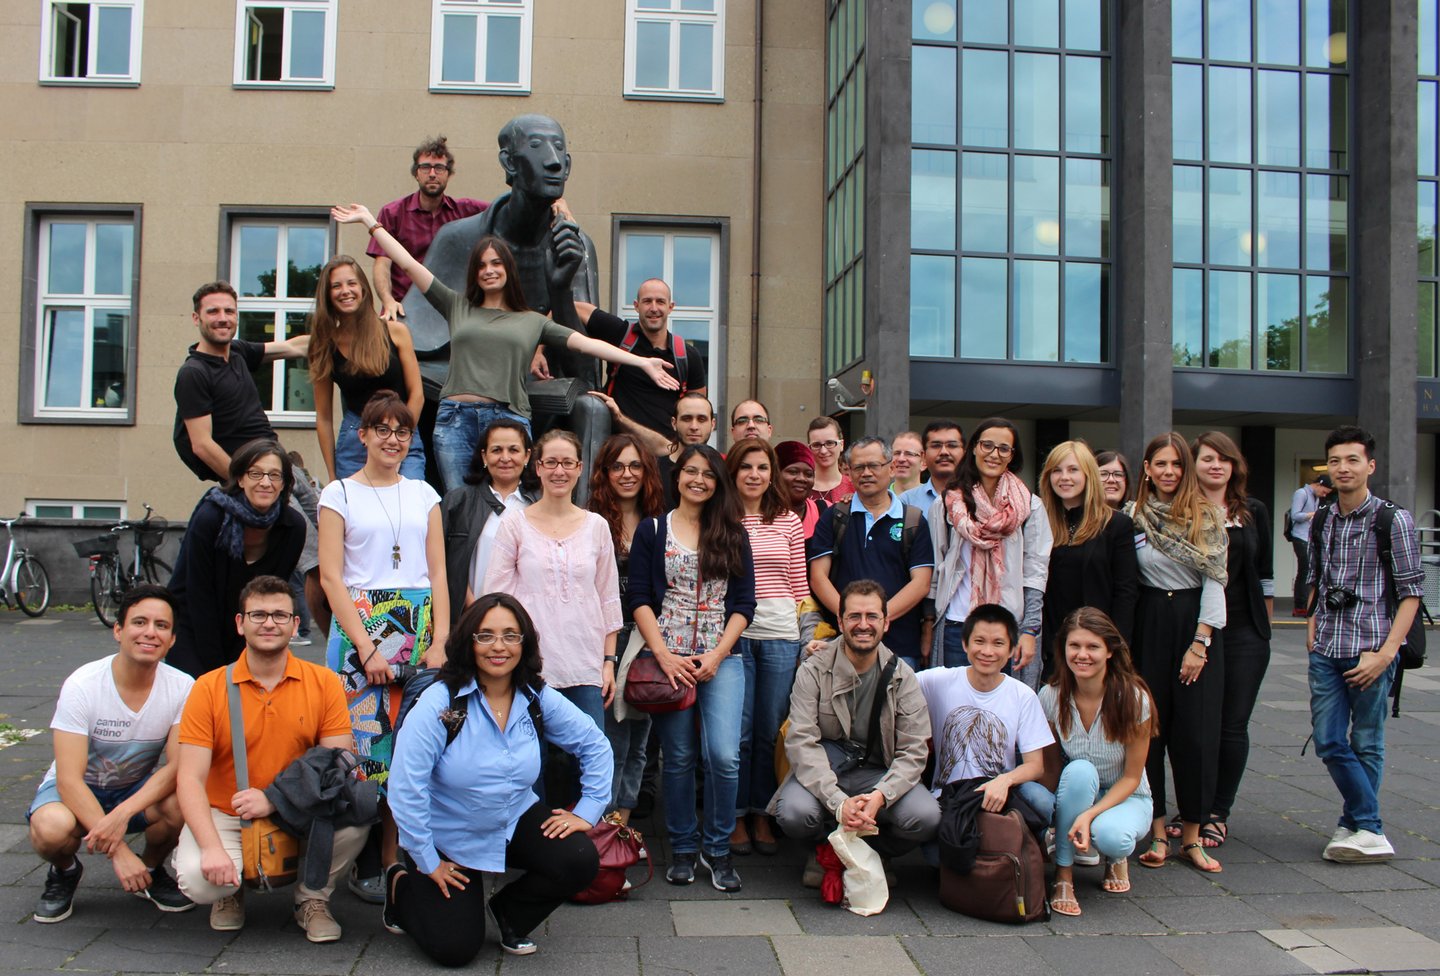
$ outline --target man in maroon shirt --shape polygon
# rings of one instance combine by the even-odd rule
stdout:
[[[455,167],[454,156],[448,148],[446,136],[441,135],[420,144],[413,153],[411,172],[418,185],[417,192],[386,204],[376,216],[377,221],[422,262],[437,231],[446,223],[480,213],[489,207],[486,202],[467,198],[453,198],[444,193]],[[374,258],[373,275],[374,286],[382,302],[383,318],[392,321],[404,316],[402,301],[411,284],[411,279],[404,271],[393,267],[391,261],[372,238],[366,252]]]

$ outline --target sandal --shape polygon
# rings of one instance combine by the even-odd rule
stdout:
[[[1182,819],[1178,814],[1165,826],[1165,833],[1168,838],[1173,839],[1179,839],[1182,835]]]
[[[1138,861],[1145,868],[1162,868],[1167,861],[1170,849],[1169,840],[1162,838],[1152,838],[1149,848],[1139,856]]]
[[[1202,843],[1196,842],[1182,846],[1182,854],[1186,863],[1194,869],[1203,873],[1217,874],[1223,870],[1221,864],[1209,855]],[[1191,852],[1198,851],[1200,855],[1198,862]]]
[[[1213,820],[1202,825],[1200,829],[1200,835],[1202,843],[1206,848],[1217,848],[1222,846],[1228,838],[1228,824],[1223,820]]]
[[[1129,892],[1132,887],[1128,875],[1128,859],[1107,862],[1104,878],[1101,884],[1101,889],[1109,893],[1119,894]]]
[[[1057,914],[1073,917],[1079,916],[1083,913],[1075,896],[1073,882],[1057,879],[1052,885],[1050,901],[1050,910]]]

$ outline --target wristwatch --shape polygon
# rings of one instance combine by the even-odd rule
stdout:
[[[617,655],[609,654],[611,655],[604,655],[603,659],[603,663],[618,663],[618,659]]]
[[[1193,638],[1192,643],[1198,643],[1204,646],[1208,650],[1212,643],[1212,638],[1213,637],[1197,633]]]

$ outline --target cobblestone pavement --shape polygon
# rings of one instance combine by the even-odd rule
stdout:
[[[493,939],[471,968],[494,973],[583,973],[587,976],[784,973],[788,976],[871,974],[1254,974],[1440,971],[1440,676],[1432,669],[1414,673],[1405,681],[1404,716],[1389,723],[1382,813],[1398,857],[1387,865],[1339,866],[1319,859],[1338,810],[1338,797],[1320,761],[1300,751],[1309,729],[1300,628],[1286,626],[1277,633],[1271,667],[1253,723],[1249,772],[1231,821],[1231,839],[1219,853],[1225,871],[1211,878],[1173,862],[1157,872],[1132,866],[1133,891],[1120,897],[1099,892],[1099,869],[1077,869],[1084,915],[1016,928],[973,921],[940,907],[933,873],[913,857],[899,863],[899,882],[884,913],[865,919],[826,905],[798,883],[804,850],[785,844],[778,856],[737,858],[745,891],[726,897],[703,883],[677,890],[658,877],[624,903],[595,907],[564,906],[536,936],[540,953],[524,958],[503,957]],[[376,910],[339,891],[333,906],[346,935],[337,945],[309,945],[291,920],[288,896],[250,897],[247,928],[231,935],[209,931],[205,910],[168,916],[120,890],[101,860],[91,859],[71,919],[46,926],[29,920],[46,869],[29,849],[23,817],[52,752],[49,732],[0,749],[0,973],[394,974],[434,970],[407,939],[384,933]],[[24,729],[47,729],[59,684],[80,663],[109,652],[111,637],[91,615],[53,612],[38,621],[0,611],[0,721]],[[649,847],[663,867],[667,853],[657,824],[641,822],[656,832]]]

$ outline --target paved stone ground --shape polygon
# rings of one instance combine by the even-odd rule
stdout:
[[[1250,771],[1231,822],[1233,839],[1220,852],[1225,872],[1211,878],[1173,862],[1157,872],[1132,867],[1133,890],[1123,897],[1098,892],[1099,869],[1078,869],[1084,915],[1016,929],[969,920],[938,905],[933,872],[913,858],[899,864],[900,882],[885,913],[865,919],[819,903],[817,894],[797,884],[804,850],[789,844],[774,858],[738,858],[745,887],[741,896],[724,896],[702,883],[676,890],[658,878],[625,903],[594,907],[564,906],[537,935],[542,950],[530,958],[505,958],[491,941],[472,968],[500,974],[580,972],[592,976],[741,974],[803,976],[934,974],[1304,974],[1314,972],[1440,972],[1440,680],[1431,669],[1406,680],[1404,717],[1390,723],[1382,812],[1399,857],[1385,865],[1337,866],[1318,857],[1338,811],[1338,798],[1319,760],[1299,752],[1309,730],[1300,628],[1283,627],[1252,728]],[[24,814],[51,754],[48,733],[0,750],[0,973],[394,974],[434,970],[408,940],[382,931],[377,910],[340,891],[334,909],[346,932],[342,943],[310,946],[290,919],[286,896],[250,897],[247,929],[231,936],[209,931],[204,910],[171,917],[120,891],[102,861],[91,859],[71,920],[43,926],[29,920],[45,871],[25,840]],[[91,616],[55,612],[38,621],[0,612],[0,721],[35,730],[47,728],[59,683],[79,663],[108,652],[111,638]],[[662,866],[668,853],[657,830],[650,846]]]

